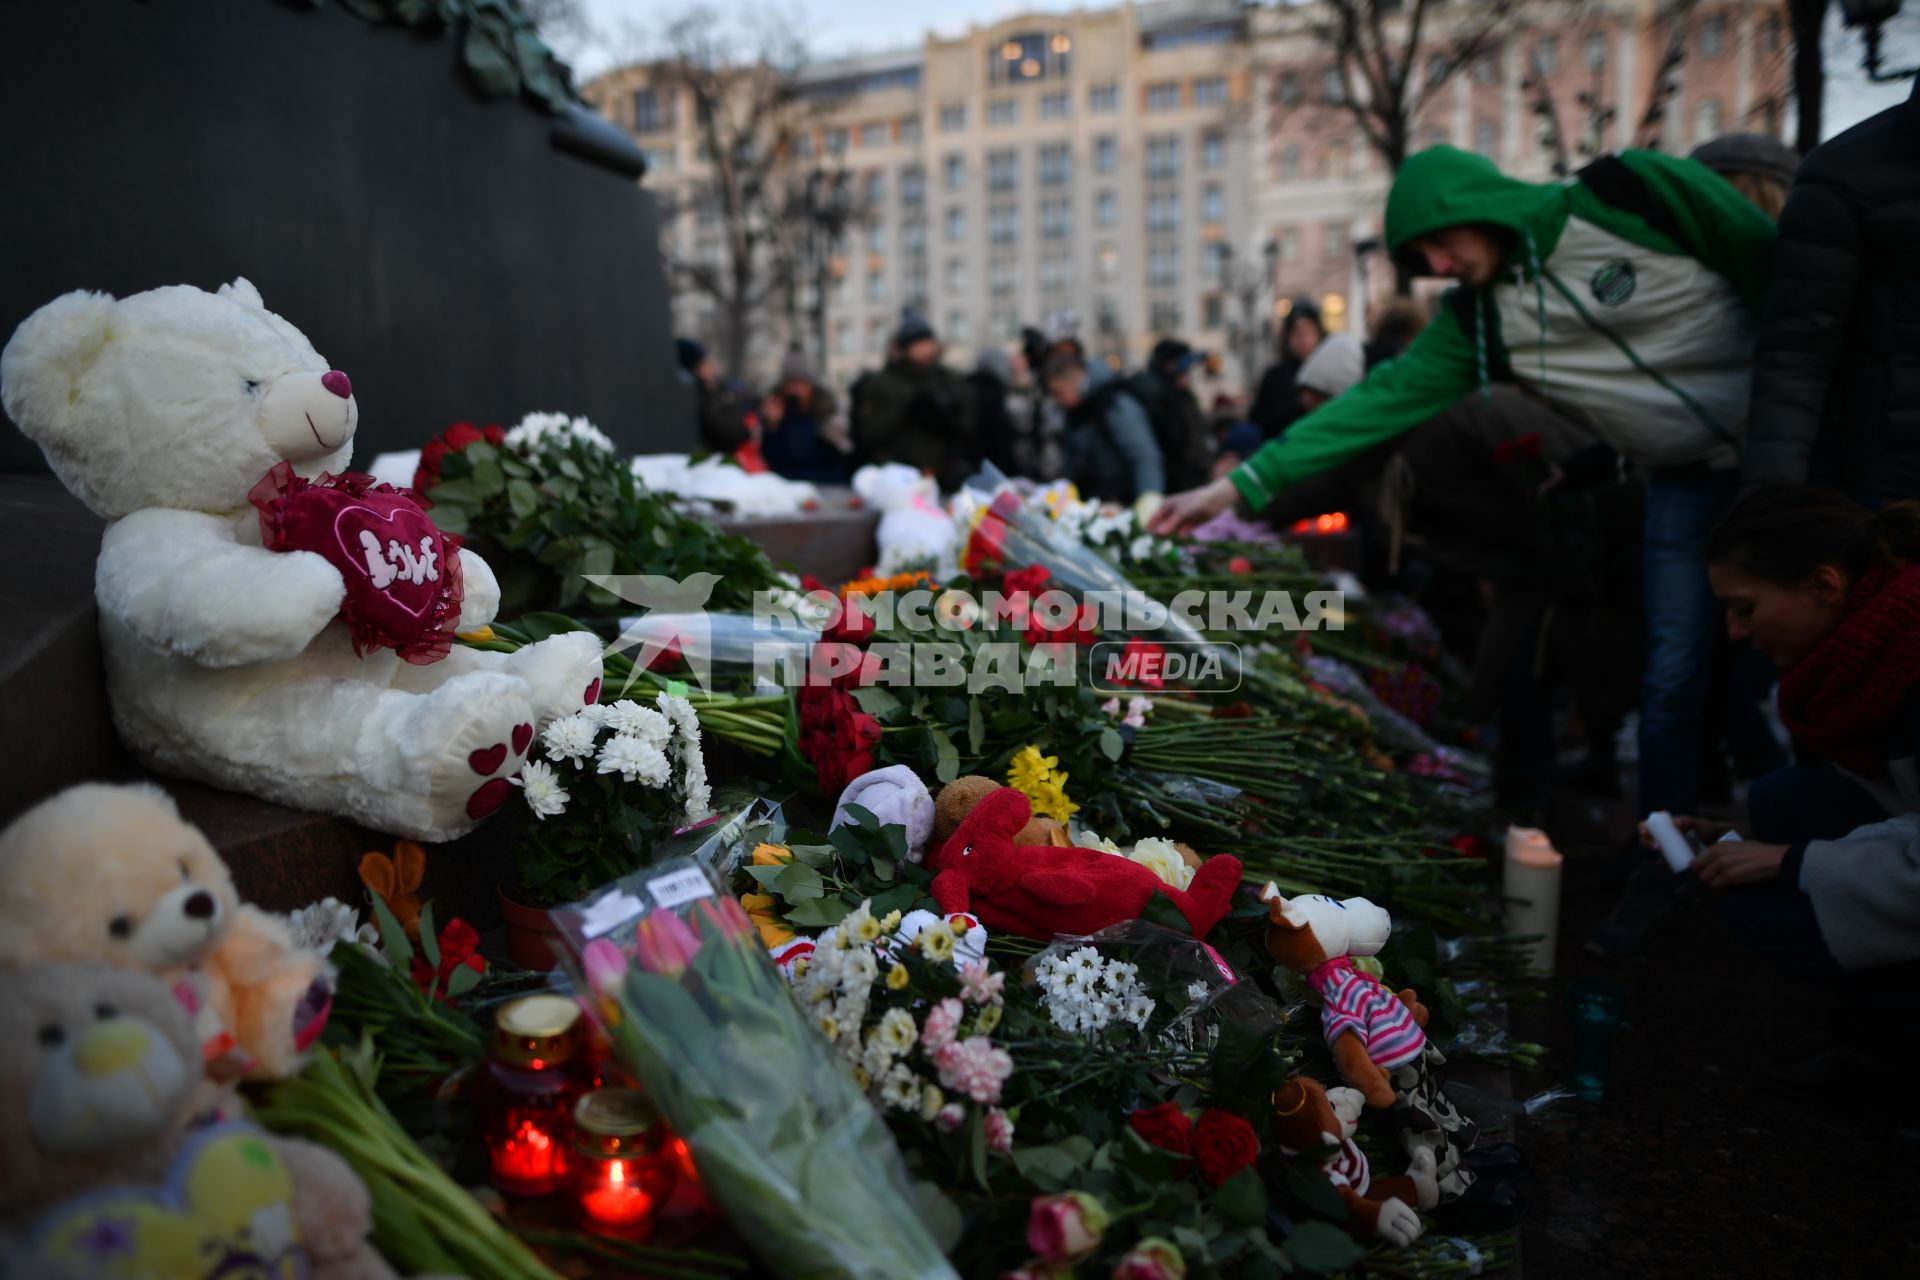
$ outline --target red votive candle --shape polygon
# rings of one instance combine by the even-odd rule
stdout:
[[[573,1104],[588,1086],[577,1068],[580,1042],[579,1011],[572,999],[545,993],[513,1001],[498,1010],[491,1054],[483,1065],[476,1089],[480,1126],[489,1157],[491,1181],[505,1195],[527,1197],[549,1194],[562,1184],[569,1164]]]
[[[636,1090],[606,1087],[581,1096],[574,1109],[570,1183],[576,1218],[584,1229],[596,1233],[643,1241],[651,1236],[657,1210],[671,1196],[676,1176],[674,1155],[666,1126],[643,1094]]]

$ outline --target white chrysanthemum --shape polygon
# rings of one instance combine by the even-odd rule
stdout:
[[[1187,986],[1186,993],[1187,998],[1190,1003],[1197,1003],[1206,999],[1211,993],[1211,987],[1203,980],[1197,980]]]
[[[619,773],[627,783],[642,783],[650,787],[662,787],[671,779],[669,762],[663,751],[656,744],[618,734],[606,742],[599,753],[597,771],[601,773]]]
[[[599,729],[599,717],[583,710],[551,722],[542,733],[542,744],[550,759],[582,764],[595,754]]]
[[[570,798],[569,793],[560,785],[556,771],[544,762],[530,760],[525,763],[519,776],[512,779],[514,785],[521,787],[529,809],[541,820],[564,813]]]
[[[877,976],[877,960],[870,950],[861,948],[846,953],[843,972],[844,985],[850,991],[860,992],[863,997]]]
[[[631,700],[624,699],[610,704],[600,704],[599,717],[602,724],[619,734],[635,738],[665,748],[673,728],[665,715]]]
[[[1104,964],[1097,950],[1091,947],[1081,947],[1067,957],[1067,964],[1070,970],[1075,971],[1085,978],[1097,977],[1104,970]]]
[[[1156,550],[1155,540],[1150,535],[1142,534],[1132,539],[1128,547],[1128,555],[1135,560],[1144,560],[1150,558]]]
[[[875,1031],[875,1036],[897,1056],[903,1056],[912,1048],[918,1037],[919,1032],[912,1015],[903,1009],[896,1008],[888,1011],[882,1018]]]
[[[711,792],[705,761],[697,711],[687,699],[662,692],[656,701],[660,711],[673,726],[682,769],[681,790],[687,822],[697,822],[712,814]]]
[[[1124,1018],[1137,1028],[1144,1028],[1155,1006],[1155,1002],[1151,998],[1144,995],[1134,995],[1127,1000],[1124,1007]]]
[[[355,909],[333,897],[327,897],[293,912],[287,919],[294,944],[302,948],[324,953],[339,941],[355,939],[360,930]]]
[[[918,1111],[922,1098],[922,1089],[920,1079],[904,1064],[895,1064],[882,1080],[880,1094],[882,1103],[890,1109],[905,1111]]]
[[[615,452],[614,442],[584,417],[569,417],[565,414],[536,412],[528,414],[504,435],[505,446],[523,454],[530,454],[549,444],[565,444],[576,441],[588,444],[606,452]]]

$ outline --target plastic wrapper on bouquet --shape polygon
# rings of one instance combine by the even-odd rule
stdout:
[[[747,916],[694,857],[677,857],[623,878],[582,902],[554,911],[584,991],[589,989],[622,1064],[638,1078],[690,1149],[708,1195],[774,1273],[808,1280],[947,1280],[955,1275],[916,1208],[906,1167],[884,1122],[852,1080],[834,1050],[804,1015],[760,944]]]
[[[962,568],[972,575],[1042,566],[1049,571],[1049,584],[1076,594],[1084,601],[1102,603],[1100,622],[1125,635],[1206,650],[1219,655],[1221,679],[1226,687],[1238,687],[1242,672],[1238,648],[1212,642],[1176,610],[1133,586],[1127,576],[1101,553],[1061,533],[1044,508],[1004,484],[970,515],[971,529],[961,553]],[[991,481],[998,476],[989,467],[983,478]]]

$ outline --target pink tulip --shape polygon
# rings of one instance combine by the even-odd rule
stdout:
[[[636,959],[644,969],[664,977],[679,978],[700,948],[700,940],[690,927],[670,911],[657,911],[643,918],[636,929],[635,942]]]
[[[1088,1194],[1077,1191],[1037,1197],[1032,1201],[1026,1241],[1042,1262],[1055,1265],[1077,1265],[1097,1250],[1109,1221],[1108,1215],[1100,1201]]]
[[[596,994],[606,994],[617,990],[629,967],[627,957],[618,947],[606,938],[598,938],[588,943],[581,954],[582,966],[589,986]]]

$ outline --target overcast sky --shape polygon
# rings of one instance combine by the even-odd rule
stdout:
[[[1045,0],[768,0],[709,0],[710,6],[722,12],[745,15],[779,12],[792,14],[817,54],[826,56],[891,49],[919,43],[928,29],[947,34],[963,31],[971,23],[989,23],[1015,13],[1066,10],[1076,5]],[[1838,4],[1831,7],[1826,42],[1828,72],[1826,132],[1830,135],[1906,97],[1909,84],[1869,84],[1860,70],[1861,44],[1858,34],[1841,29]],[[689,0],[580,0],[590,20],[607,38],[584,50],[566,49],[582,79],[597,73],[624,55],[637,55],[646,34],[689,7]],[[1920,62],[1920,0],[1888,26],[1883,51],[1888,66],[1907,67]],[[1101,0],[1085,0],[1089,8]]]

